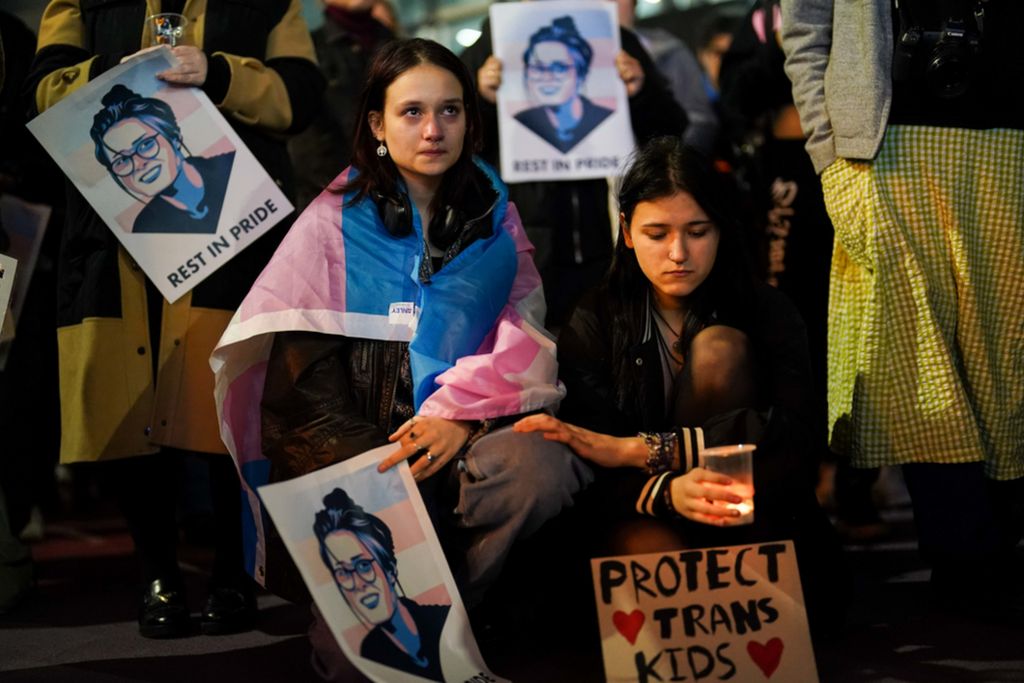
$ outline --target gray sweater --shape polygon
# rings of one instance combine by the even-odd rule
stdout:
[[[808,136],[806,147],[818,174],[839,157],[863,160],[873,159],[880,148],[890,110],[892,95],[891,79],[893,36],[890,0],[782,0],[782,41],[786,57],[785,70],[793,84],[794,100],[799,112],[803,129]]]

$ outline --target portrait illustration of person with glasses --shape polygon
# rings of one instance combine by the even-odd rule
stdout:
[[[392,532],[383,521],[354,502],[344,490],[336,488],[323,499],[324,508],[316,513],[313,529],[319,544],[321,558],[331,573],[343,599],[367,632],[360,645],[360,656],[393,668],[432,680],[443,681],[439,650],[441,634],[450,609],[450,605],[421,605],[405,596],[398,579],[398,571]]]
[[[544,26],[531,35],[528,46],[523,56],[525,85],[529,100],[537,105],[520,112],[513,117],[563,153],[567,153],[614,111],[597,105],[581,94],[593,57],[593,48],[579,32],[571,16],[555,18],[550,25]]]
[[[123,85],[117,84],[102,99],[103,108],[95,115],[90,135],[95,144],[95,157],[122,189],[145,206],[134,221],[132,233],[216,233],[222,205],[235,155],[234,151],[206,158],[192,155],[185,144],[173,110],[164,100],[139,95]]]

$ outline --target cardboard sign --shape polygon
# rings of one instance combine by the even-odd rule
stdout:
[[[487,669],[470,628],[468,617],[416,484],[405,462],[383,473],[376,472],[378,463],[399,447],[397,443],[369,451],[357,457],[293,480],[261,487],[259,493],[319,609],[346,657],[372,680],[387,683],[442,681],[465,683],[498,683],[502,681]],[[415,637],[402,624],[415,623]]]
[[[497,94],[501,165],[501,176],[508,183],[541,180],[561,180],[617,176],[634,144],[626,90],[614,62],[621,48],[616,3],[585,0],[553,0],[540,3],[497,3],[490,6],[490,25],[494,53],[502,62],[502,83]]]
[[[176,63],[168,48],[147,52],[114,68],[78,89],[29,123],[28,127],[167,300],[173,302],[210,275],[294,210],[291,204],[203,91],[197,88],[170,86],[155,76]]]
[[[686,550],[670,553],[592,559],[592,568],[606,676],[608,682],[705,681],[729,680],[733,683],[762,683],[766,681],[813,683],[818,680],[793,543],[787,541],[742,546]]]

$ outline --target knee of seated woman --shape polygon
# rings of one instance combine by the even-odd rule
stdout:
[[[511,427],[505,427],[481,439],[471,448],[468,458],[473,460],[472,469],[487,479],[502,477],[512,481],[522,487],[524,494],[545,497],[560,491],[570,495],[581,489],[592,480],[593,476],[586,464],[582,461],[564,444],[544,439],[539,433],[526,433],[514,432]]]
[[[700,331],[691,341],[688,360],[693,374],[727,374],[731,376],[749,370],[751,354],[749,337],[742,331],[736,328],[724,325],[712,325]]]

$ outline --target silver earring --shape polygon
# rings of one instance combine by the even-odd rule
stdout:
[[[376,149],[376,153],[378,157],[383,157],[387,156],[388,151],[383,141],[380,141],[379,145]]]

